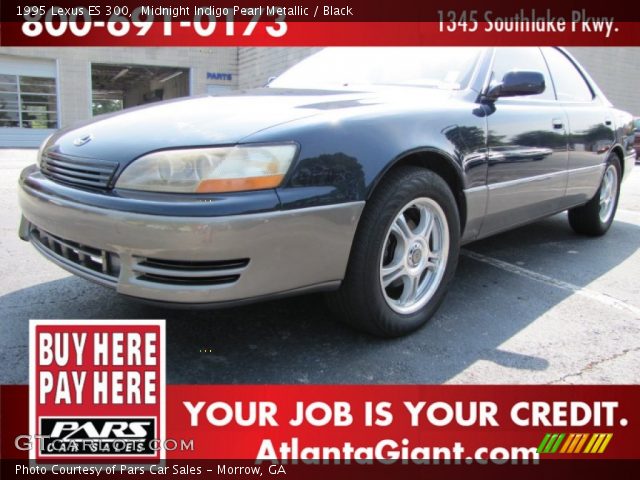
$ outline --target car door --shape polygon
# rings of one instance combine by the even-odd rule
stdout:
[[[556,100],[552,82],[541,50],[536,47],[519,47],[515,48],[496,48],[490,74],[492,84],[499,83],[507,72],[516,70],[525,71],[535,71],[543,74],[545,79],[545,90],[537,95],[503,98],[499,98],[490,104],[487,118],[488,132],[488,168],[487,177],[488,195],[487,212],[479,235],[486,236],[559,210],[565,194],[568,159],[567,142],[567,116]]]
[[[569,156],[567,188],[565,203],[567,207],[587,202],[594,195],[600,184],[608,154],[615,141],[615,128],[613,114],[608,106],[604,105],[601,99],[597,98],[593,89],[571,59],[560,50],[550,47],[541,49],[549,67],[559,103],[568,115],[568,135]]]

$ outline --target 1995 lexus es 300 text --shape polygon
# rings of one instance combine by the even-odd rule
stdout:
[[[586,73],[562,48],[396,48],[326,49],[299,63],[262,89],[166,102],[97,118],[88,123],[57,132],[41,146],[37,164],[23,171],[20,181],[20,202],[24,217],[19,233],[47,258],[75,274],[113,288],[124,295],[173,304],[220,305],[317,290],[331,291],[328,301],[344,321],[380,336],[399,336],[421,327],[439,307],[455,272],[460,245],[568,209],[571,227],[585,235],[602,235],[609,229],[615,214],[621,181],[634,165],[632,116],[613,107]]]

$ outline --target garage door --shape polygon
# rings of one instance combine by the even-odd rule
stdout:
[[[38,59],[8,55],[0,55],[0,147],[36,147],[51,133],[58,127],[59,116],[56,75],[56,65],[54,60]]]

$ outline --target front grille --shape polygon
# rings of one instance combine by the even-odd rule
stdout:
[[[108,188],[113,177],[118,167],[118,163],[98,160],[83,159],[71,157],[49,152],[42,156],[41,166],[41,170],[43,174],[55,180],[74,185],[104,189]]]
[[[181,261],[146,258],[137,258],[133,270],[138,276],[138,280],[160,284],[181,286],[211,286],[232,284],[238,281],[242,273],[249,264],[249,259],[240,259],[221,261]]]
[[[120,272],[120,260],[117,254],[94,248],[55,236],[36,227],[32,226],[30,233],[30,240],[46,254],[52,256],[62,262],[67,264],[71,263],[80,270],[100,278],[109,282],[116,282]]]

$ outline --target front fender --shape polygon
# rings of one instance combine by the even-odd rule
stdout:
[[[296,141],[301,147],[297,160],[277,191],[284,209],[308,206],[366,200],[387,172],[408,156],[421,152],[436,155],[455,171],[461,188],[471,188],[486,185],[486,118],[475,114],[476,104],[457,101],[454,107],[436,111],[415,109],[382,114],[374,109],[367,114],[355,117],[319,116],[300,120],[288,125],[275,127],[245,139],[252,142]]]

